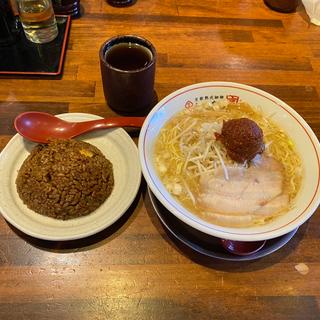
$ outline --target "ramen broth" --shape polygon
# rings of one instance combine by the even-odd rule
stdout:
[[[161,130],[155,144],[154,155],[154,162],[158,175],[169,192],[187,209],[208,222],[231,227],[241,227],[265,224],[286,211],[292,206],[301,184],[302,174],[302,163],[293,143],[287,134],[272,121],[271,117],[265,117],[262,112],[246,103],[231,104],[226,102],[214,103],[206,102],[180,112],[170,119]],[[224,121],[246,117],[255,121],[262,130],[265,149],[262,155],[257,155],[253,160],[242,163],[235,162],[228,156],[226,148],[216,137],[221,131]]]

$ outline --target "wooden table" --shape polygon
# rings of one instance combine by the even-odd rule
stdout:
[[[70,243],[40,241],[29,237],[11,227],[4,219],[0,219],[0,319],[233,319],[320,319],[320,215],[318,210],[285,247],[261,259],[249,262],[230,262],[206,258],[193,252],[170,237],[159,221],[151,204],[143,181],[137,198],[122,220],[96,236]],[[105,116],[114,114],[105,103],[100,76],[98,50],[103,41],[117,34],[132,33],[146,37],[156,46],[158,55],[155,89],[160,99],[182,86],[205,81],[232,81],[252,85],[274,94],[297,110],[320,137],[320,28],[310,23],[302,5],[294,14],[282,14],[269,10],[261,0],[203,0],[138,0],[134,6],[127,8],[112,8],[103,0],[82,0],[83,12],[81,19],[73,20],[62,79],[17,79],[2,77],[0,81],[0,150],[4,147],[15,133],[12,120],[21,112],[32,110],[46,111],[56,114],[66,112],[85,112]],[[303,262],[310,270],[306,275],[298,272],[295,267]]]

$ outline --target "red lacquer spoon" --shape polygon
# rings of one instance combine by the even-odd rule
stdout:
[[[69,139],[88,132],[99,129],[106,129],[116,127],[141,127],[146,117],[112,117],[101,119],[82,122],[71,122],[63,120],[51,114],[43,112],[26,112],[16,116],[14,123],[15,128],[19,134],[29,140],[40,143],[47,143],[49,139],[59,138],[62,139]]]

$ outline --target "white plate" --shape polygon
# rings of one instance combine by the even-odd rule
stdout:
[[[17,192],[15,182],[19,168],[27,157],[31,150],[36,144],[24,139],[17,133],[9,142],[0,154],[0,211],[6,220],[18,229],[27,234],[34,237],[46,240],[73,240],[89,236],[98,232],[106,228],[111,225],[123,215],[131,204],[136,196],[141,182],[141,173],[137,147],[126,131],[120,128],[105,130],[99,130],[79,137],[79,140],[85,141],[95,146],[113,163],[115,186],[110,196],[97,210],[86,216],[64,221],[40,215],[29,209],[24,205]],[[67,113],[57,116],[63,119],[78,122],[98,119],[102,117],[94,115],[82,113]]]

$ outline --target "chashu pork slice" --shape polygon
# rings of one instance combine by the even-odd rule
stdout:
[[[222,168],[216,170],[214,174],[203,174],[200,179],[200,192],[197,198],[198,204],[204,211],[219,214],[219,213],[236,216],[241,215],[245,216],[252,214],[260,216],[267,216],[277,212],[288,205],[288,196],[283,194],[283,167],[278,161],[270,157],[262,156],[260,160],[256,165],[252,165],[248,168],[240,167],[227,167],[229,179],[225,179],[224,173]]]

